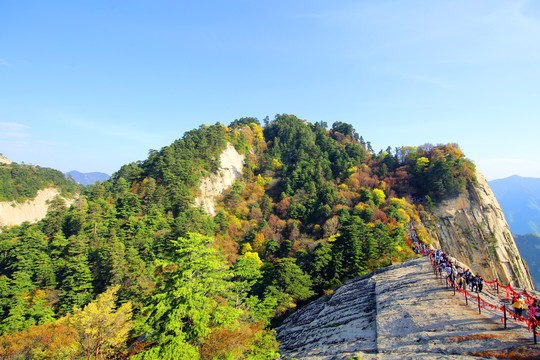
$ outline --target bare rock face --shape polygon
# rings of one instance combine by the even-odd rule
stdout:
[[[229,143],[228,145],[221,155],[220,158],[221,167],[217,174],[213,174],[212,176],[202,179],[200,189],[200,195],[195,200],[195,206],[202,206],[207,213],[213,216],[215,215],[215,208],[216,198],[223,193],[224,190],[231,186],[242,173],[245,156],[238,153],[234,147]]]
[[[6,164],[8,165],[12,163],[11,161],[2,155],[0,153],[0,163]]]
[[[527,356],[519,358],[536,359],[538,349],[532,346],[532,335],[518,324],[511,322],[506,330],[500,321],[501,311],[488,309],[479,314],[477,306],[470,300],[466,305],[463,295],[453,295],[453,291],[435,278],[429,258],[422,258],[385,268],[347,282],[335,290],[331,297],[323,297],[305,306],[287,318],[283,325],[276,329],[282,359],[325,360],[343,360],[360,358],[364,360],[443,359],[477,359],[483,356],[507,354],[512,351],[525,351]],[[489,293],[487,288],[480,294],[485,301],[500,306],[502,300],[494,293]]]
[[[19,225],[26,221],[33,223],[43,219],[46,215],[49,206],[49,202],[59,195],[59,191],[54,188],[47,188],[49,189],[39,190],[34,199],[25,201],[21,203],[18,203],[14,201],[6,202],[0,202],[0,226],[8,226]],[[64,199],[67,207],[75,200],[70,200]]]
[[[510,284],[515,287],[529,289],[534,289],[528,270],[520,256],[519,252],[503,213],[502,209],[483,175],[478,170],[476,174],[478,182],[468,193],[462,194],[455,198],[444,201],[434,210],[435,220],[430,224],[431,234],[435,241],[434,247],[442,249],[470,268],[475,273],[479,273],[486,279],[492,280],[497,279],[505,284]]]

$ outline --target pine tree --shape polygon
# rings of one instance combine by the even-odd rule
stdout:
[[[60,313],[67,313],[71,311],[74,306],[84,306],[92,300],[92,276],[88,261],[88,251],[87,246],[80,236],[69,239],[70,243],[66,246],[66,255],[68,259],[61,270],[60,298],[61,298]]]
[[[194,359],[195,353],[189,343],[197,339],[201,339],[208,335],[213,327],[232,325],[240,314],[240,310],[228,305],[227,301],[217,301],[230,297],[229,293],[231,273],[225,263],[213,248],[209,247],[212,239],[203,235],[190,233],[184,238],[180,238],[172,243],[173,250],[167,261],[163,261],[159,269],[161,273],[157,293],[150,298],[146,310],[146,319],[142,329],[156,344],[152,349],[140,355],[143,359],[166,358],[184,359],[185,358]]]

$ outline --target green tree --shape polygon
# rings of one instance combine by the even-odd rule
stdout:
[[[34,287],[29,274],[25,272],[15,272],[12,280],[5,276],[0,277],[0,308],[2,319],[0,322],[0,332],[11,332],[25,330],[31,325],[47,323],[54,320],[54,312],[45,297],[46,293],[42,290]]]
[[[371,232],[360,217],[356,216],[350,216],[345,222],[341,230],[340,235],[334,243],[333,250],[334,268],[341,280],[362,275],[367,271],[367,261],[373,258],[376,244]]]
[[[250,293],[253,286],[262,276],[261,266],[263,264],[259,257],[258,253],[254,252],[247,252],[238,258],[232,269],[234,275],[233,279],[234,283],[233,291],[235,299],[235,306],[238,307],[245,301]]]
[[[229,306],[227,302],[218,301],[218,297],[227,299],[229,295],[230,279],[232,274],[214,248],[209,247],[212,239],[203,235],[190,233],[185,237],[173,242],[173,251],[167,261],[163,261],[160,267],[160,280],[158,284],[157,293],[150,298],[148,306],[145,311],[147,315],[142,329],[155,343],[155,347],[140,355],[145,359],[159,358],[192,359],[195,353],[189,343],[203,338],[209,334],[213,327],[228,326],[233,325],[239,314],[239,310]]]
[[[301,268],[296,263],[294,258],[283,258],[278,261],[269,273],[269,284],[266,288],[265,297],[273,297],[277,299],[278,309],[285,310],[296,306],[296,302],[307,299],[313,295],[312,286],[312,282],[309,275],[303,272]]]
[[[47,212],[47,216],[44,222],[43,228],[43,232],[48,236],[52,236],[56,233],[61,231],[64,219],[67,213],[67,210],[65,202],[60,196],[56,196],[49,205]]]
[[[319,244],[314,250],[311,256],[311,260],[309,263],[309,273],[311,276],[314,285],[320,293],[324,289],[331,287],[331,282],[334,276],[331,269],[332,255],[332,251],[330,246],[326,245]]]
[[[74,306],[84,306],[92,300],[92,276],[88,261],[88,247],[81,237],[69,238],[69,243],[66,247],[66,257],[70,260],[65,262],[63,267],[60,271],[61,275],[60,292],[60,312],[65,313],[70,312]]]

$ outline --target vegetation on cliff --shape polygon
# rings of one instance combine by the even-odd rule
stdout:
[[[53,203],[46,218],[38,223],[9,228],[0,233],[0,289],[0,332],[0,355],[17,354],[17,344],[35,340],[35,334],[55,330],[59,336],[75,336],[76,330],[72,322],[63,319],[92,310],[99,294],[115,289],[116,304],[108,303],[112,315],[129,304],[129,310],[110,323],[118,333],[129,330],[131,349],[127,351],[125,342],[118,342],[106,351],[142,358],[262,359],[275,357],[276,343],[272,327],[299,305],[332,289],[348,279],[412,256],[406,230],[410,221],[417,221],[424,210],[421,203],[413,204],[413,196],[425,203],[434,202],[462,189],[474,180],[473,166],[453,144],[391,150],[375,153],[350,125],[336,121],[330,129],[325,123],[311,124],[290,115],[279,115],[272,121],[266,120],[264,129],[255,118],[240,118],[229,125],[200,126],[159,151],[151,150],[146,160],[125,165],[107,181],[86,187],[78,201],[69,209]],[[212,218],[193,205],[201,179],[220,169],[219,156],[229,142],[246,157],[243,176],[224,193],[217,206],[217,215]],[[75,338],[68,347],[55,349],[83,355],[85,349]]]
[[[49,187],[56,187],[61,193],[61,195],[70,197],[82,189],[73,180],[65,179],[64,174],[57,170],[33,165],[20,165],[15,163],[5,164],[0,162],[0,201],[13,201],[20,202],[34,198],[38,190],[42,190]]]

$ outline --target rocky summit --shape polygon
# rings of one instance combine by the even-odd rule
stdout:
[[[533,337],[524,324],[509,320],[506,330],[501,321],[502,311],[488,307],[479,313],[477,304],[470,300],[466,304],[464,296],[454,292],[439,279],[435,278],[429,258],[420,258],[379,270],[347,282],[336,290],[331,296],[322,297],[304,307],[289,317],[277,331],[282,359],[328,360],[333,359],[467,359],[490,358],[539,359],[540,345],[533,345]],[[509,305],[509,301],[504,298],[505,294],[498,294],[487,286],[480,296],[488,303],[499,307],[503,304]]]

